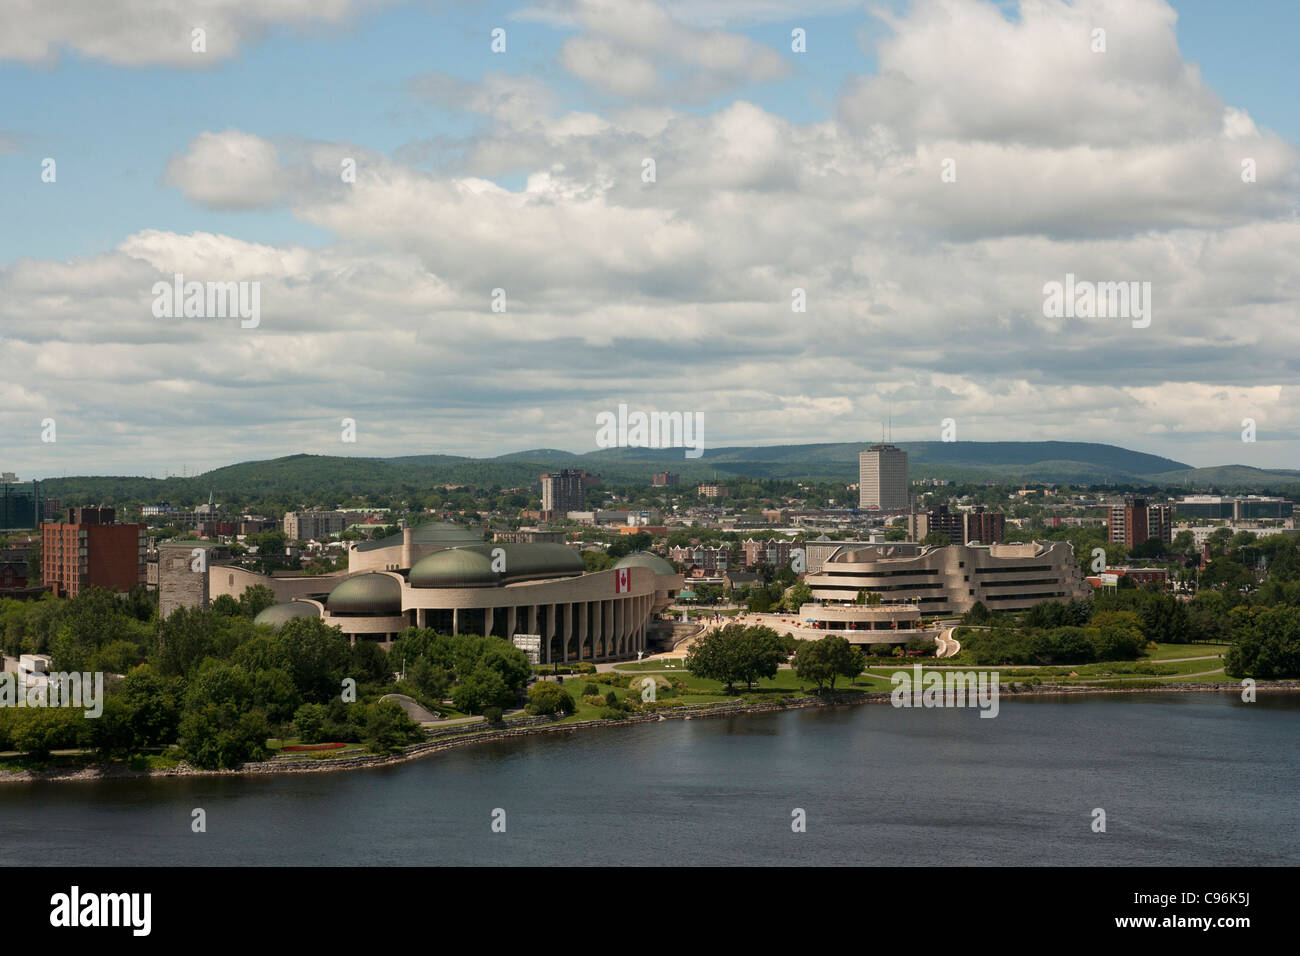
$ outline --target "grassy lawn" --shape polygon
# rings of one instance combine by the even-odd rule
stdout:
[[[1228,644],[1177,644],[1159,643],[1155,650],[1149,651],[1145,659],[1151,661],[1170,659],[1214,656],[1224,654],[1232,646]]]
[[[1010,665],[993,666],[981,665],[965,665],[959,669],[980,672],[997,671],[1002,681],[1013,681],[1038,679],[1044,683],[1064,683],[1075,684],[1083,682],[1110,683],[1122,684],[1137,680],[1169,681],[1188,680],[1222,680],[1221,674],[1202,678],[1191,676],[1214,670],[1222,666],[1222,661],[1216,656],[1208,656],[1204,659],[1172,662],[1150,658],[1138,661],[1106,662],[1072,665],[1033,667]],[[870,667],[868,673],[887,680],[891,674],[904,667]],[[943,672],[944,668],[925,666],[924,670],[936,670]]]
[[[664,660],[634,662],[615,664],[613,669],[617,672],[674,671],[684,673],[685,669],[681,659],[674,660],[662,659]]]
[[[758,681],[751,689],[737,684],[729,694],[721,682],[696,677],[684,670],[662,673],[664,677],[685,682],[685,690],[669,695],[659,692],[657,698],[660,704],[673,707],[739,701],[754,703],[811,695],[815,687],[809,682],[801,681],[792,669],[778,670],[775,677]],[[615,687],[610,680],[618,675],[608,673],[589,676],[581,681],[564,681],[574,699],[578,710],[563,722],[574,722],[599,719],[604,705],[596,706],[582,700],[582,691],[587,683],[595,684],[602,695],[612,689],[621,700],[631,691],[639,693],[639,686],[634,679],[628,688]],[[887,679],[864,675],[851,682],[842,678],[837,680],[834,690],[838,692],[888,691],[891,686]]]

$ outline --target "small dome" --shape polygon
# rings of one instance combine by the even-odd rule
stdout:
[[[412,587],[423,588],[442,588],[492,586],[498,583],[499,575],[492,571],[490,558],[476,550],[458,549],[449,549],[432,553],[417,561],[410,571],[409,582]]]
[[[669,562],[663,558],[650,552],[640,551],[626,555],[613,566],[617,569],[628,567],[643,567],[650,568],[656,575],[676,575],[677,573]]]
[[[298,601],[292,601],[268,606],[256,615],[254,619],[254,624],[270,626],[273,630],[277,630],[286,623],[294,618],[307,617],[314,618],[319,617],[319,612],[315,605]]]
[[[397,580],[386,574],[372,572],[360,574],[342,581],[330,593],[325,604],[331,614],[349,614],[388,615],[401,613],[401,586]]]

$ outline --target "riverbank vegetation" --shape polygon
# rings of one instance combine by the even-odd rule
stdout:
[[[303,744],[334,742],[363,745],[373,753],[390,753],[424,737],[420,728],[388,694],[404,695],[438,716],[452,718],[476,713],[498,722],[504,710],[520,704],[532,670],[525,654],[497,637],[451,636],[413,627],[400,635],[389,652],[369,641],[351,646],[339,631],[313,618],[295,618],[276,630],[252,623],[266,599],[251,588],[240,601],[228,600],[208,610],[180,608],[160,622],[151,599],[134,593],[123,600],[103,590],[91,589],[71,599],[46,598],[31,603],[0,599],[0,637],[7,652],[49,654],[52,670],[106,673],[102,715],[88,719],[82,707],[0,707],[0,752],[19,751],[34,760],[48,760],[55,751],[90,750],[102,760],[129,760],[141,755],[172,752],[200,769],[230,767],[271,756],[270,738],[290,739]]]

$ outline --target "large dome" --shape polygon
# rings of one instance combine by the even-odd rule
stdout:
[[[408,579],[412,587],[431,588],[488,586],[539,579],[581,575],[586,570],[581,555],[564,545],[552,543],[481,544],[438,551],[419,560],[411,570]],[[500,572],[492,569],[497,557],[503,558]]]
[[[663,558],[650,552],[640,551],[626,555],[613,566],[617,569],[628,567],[643,567],[650,568],[656,575],[676,575],[677,573],[669,562]]]
[[[319,617],[319,611],[315,605],[298,601],[292,601],[268,606],[256,615],[254,619],[254,624],[270,626],[273,630],[277,630],[289,621],[295,618],[306,617],[315,618]]]
[[[490,558],[495,550],[500,549],[504,552],[504,571],[500,577],[506,582],[584,574],[586,565],[579,553],[563,544],[553,543],[521,543],[517,544],[484,544],[465,549],[478,552]]]
[[[450,549],[435,552],[417,561],[410,571],[408,581],[413,588],[442,588],[492,586],[498,583],[499,575],[491,570],[491,559],[475,550],[463,549]]]
[[[401,586],[396,579],[386,574],[372,572],[360,574],[343,581],[330,592],[325,605],[331,614],[391,615],[401,613]]]

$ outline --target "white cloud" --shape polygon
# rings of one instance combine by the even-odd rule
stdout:
[[[572,4],[554,7],[547,12],[550,16],[578,27],[582,33],[563,42],[559,61],[568,72],[605,93],[632,99],[657,97],[703,99],[740,85],[779,79],[791,71],[780,54],[741,35],[720,29],[689,25],[652,0],[575,0]]]
[[[1212,95],[1177,54],[1171,13],[1159,4],[1032,3],[1012,22],[984,2],[940,0],[896,19],[880,61],[888,79],[851,81],[836,119],[801,125],[741,99],[705,115],[644,101],[600,112],[574,110],[537,76],[487,74],[478,84],[430,73],[412,85],[425,100],[480,116],[455,162],[430,171],[347,144],[268,139],[236,129],[201,134],[168,164],[168,180],[195,202],[223,209],[278,204],[336,239],[318,250],[218,235],[142,230],[106,254],[64,262],[24,260],[0,271],[0,381],[24,383],[0,409],[0,426],[16,430],[45,408],[68,416],[69,448],[109,434],[110,409],[130,408],[135,429],[96,449],[95,460],[151,460],[201,439],[211,462],[296,451],[337,451],[338,416],[358,417],[364,454],[442,451],[491,454],[532,445],[590,449],[594,412],[621,402],[705,411],[710,444],[866,439],[891,404],[899,440],[937,439],[940,420],[955,417],[961,439],[1083,439],[1126,444],[1195,462],[1279,465],[1300,448],[1295,355],[1300,353],[1300,224],[1295,217],[1297,149]],[[702,53],[699,27],[646,6],[568,5],[586,39],[644,59],[660,79],[697,72],[736,81],[748,68],[726,44]],[[199,280],[262,282],[263,325],[153,319],[149,286],[177,271]],[[1154,314],[1146,330],[1125,320],[1044,318],[1042,285],[1070,272],[1084,280],[1152,282]],[[1093,21],[1106,24],[1106,73],[1066,49]],[[652,99],[657,88],[632,71],[600,81]],[[1240,418],[1260,422],[1260,444],[1242,447]],[[524,168],[525,185],[508,190],[487,177]],[[866,88],[901,98],[889,108],[860,101]],[[342,156],[359,158],[355,184],[339,182]],[[1258,182],[1241,182],[1241,157],[1257,159]],[[807,290],[808,313],[790,312],[793,287]],[[492,289],[506,289],[508,312],[490,311]],[[957,182],[940,180],[944,158],[956,159]],[[656,159],[657,181],[642,182],[643,158]],[[1130,55],[1139,41],[1153,62]],[[687,52],[664,50],[685,36]]]
[[[249,208],[271,204],[279,198],[284,187],[277,150],[272,144],[256,136],[232,129],[219,133],[203,132],[192,141],[187,152],[174,157],[167,164],[165,178],[169,184],[177,187],[191,200],[218,208]]]
[[[0,8],[0,58],[32,64],[51,63],[63,49],[119,66],[133,67],[159,64],[185,68],[204,68],[236,55],[241,45],[256,41],[267,29],[278,26],[300,26],[317,23],[341,24],[356,12],[386,1],[382,0],[155,0],[57,0],[7,0]],[[191,48],[194,29],[205,30],[206,51],[198,54]]]
[[[934,0],[916,4],[902,16],[883,15],[895,31],[879,47],[879,75],[861,77],[849,84],[841,103],[841,115],[852,127],[864,130],[879,125],[892,132],[903,146],[940,139],[1048,146],[1083,145],[1113,147],[1130,143],[1193,140],[1221,129],[1222,102],[1202,84],[1197,68],[1182,59],[1176,43],[1176,15],[1164,0],[1035,0],[1021,4],[1017,21],[1008,20],[994,4],[980,0]],[[1105,29],[1106,52],[1093,53],[1092,30]]]

